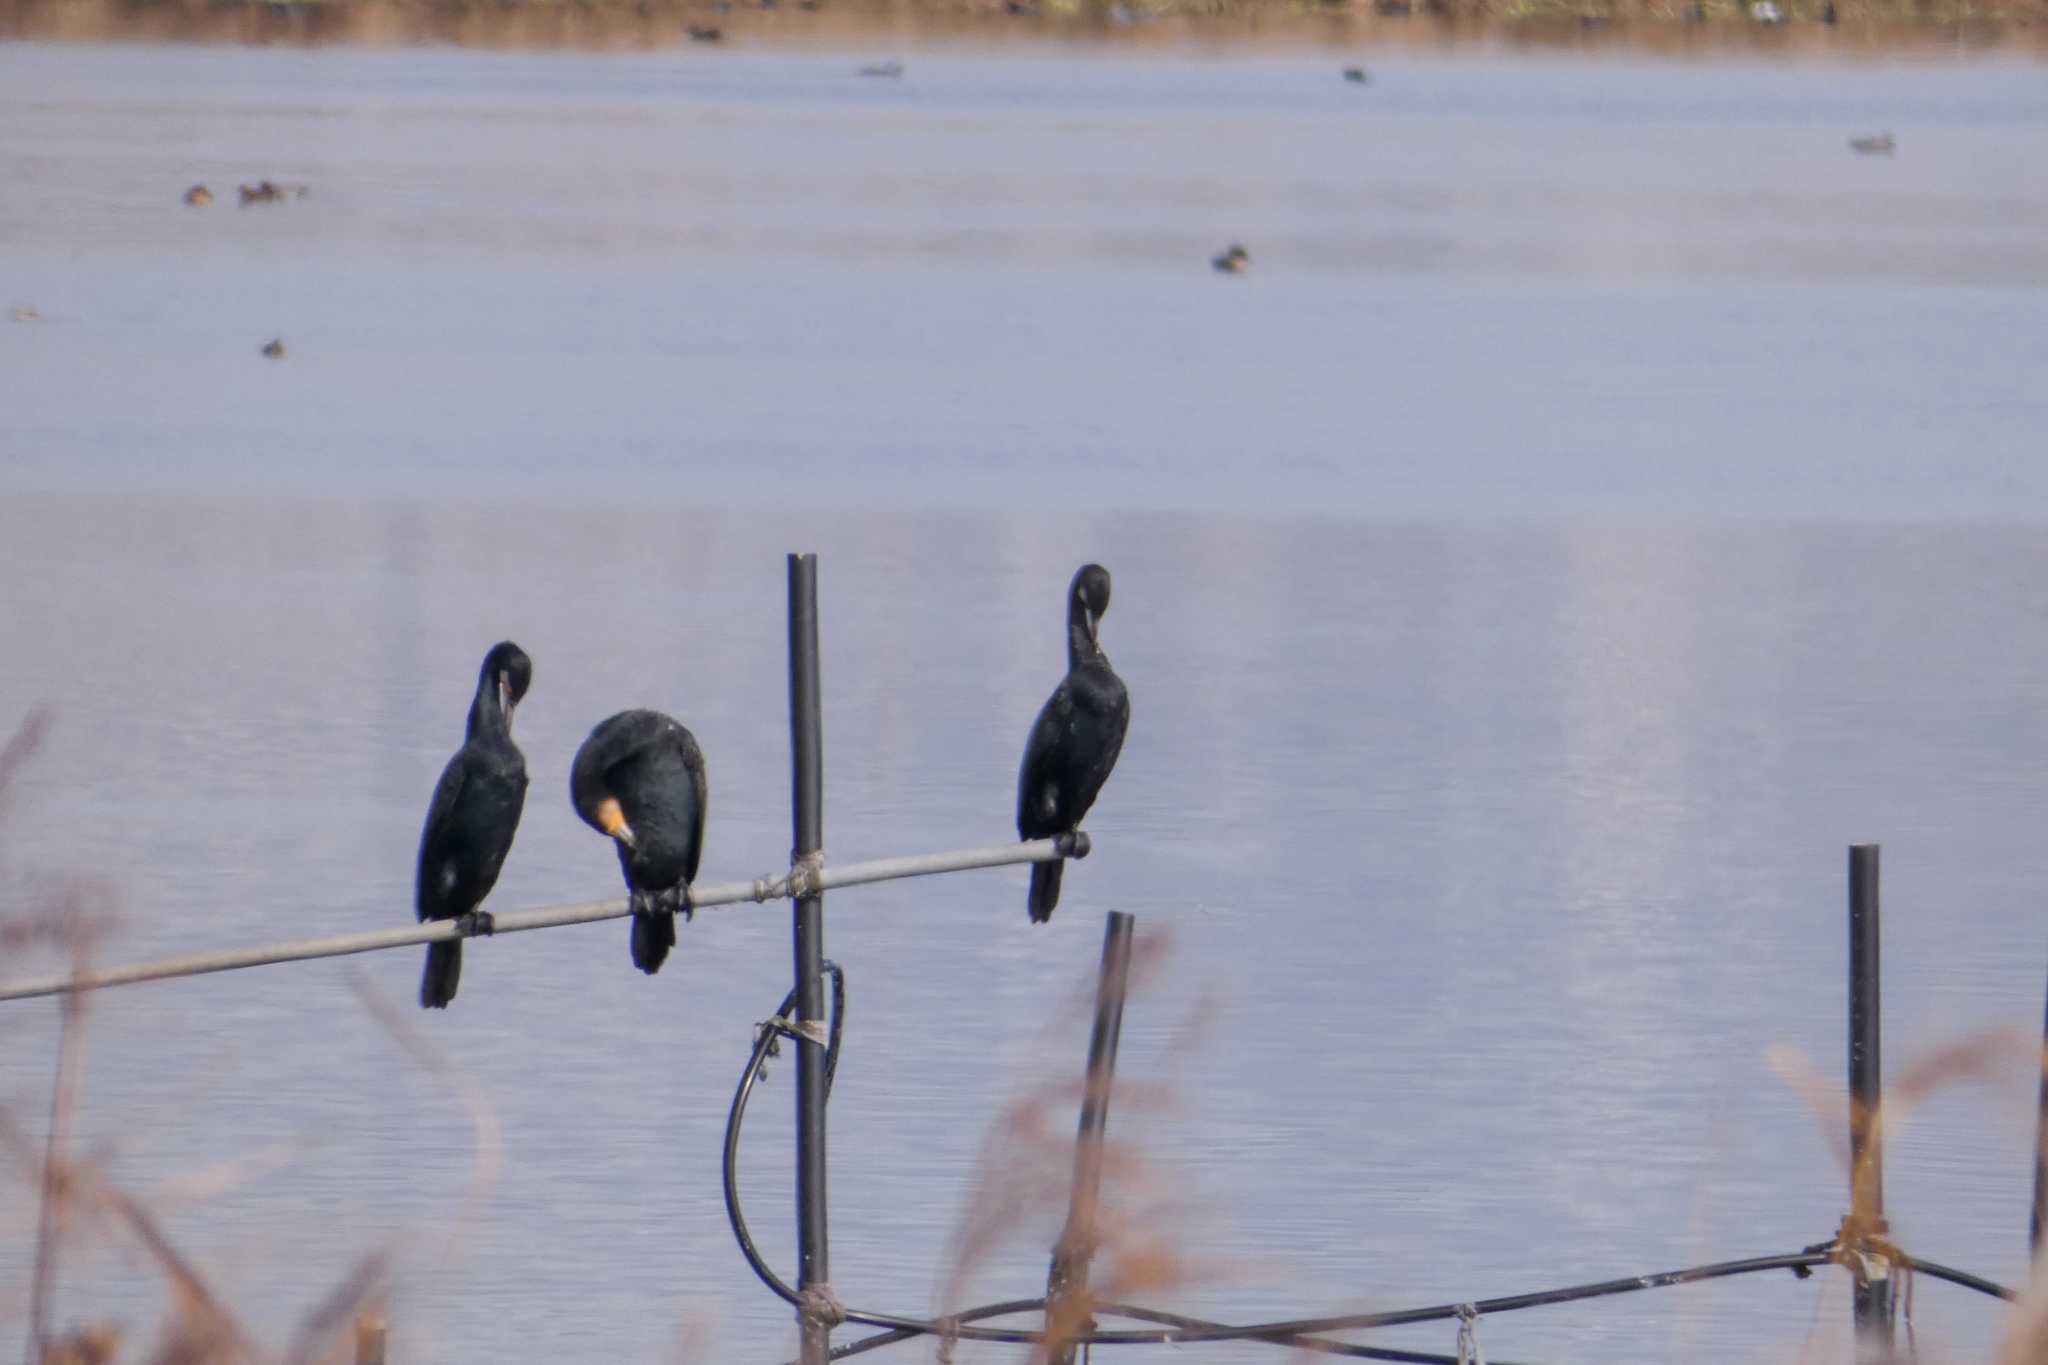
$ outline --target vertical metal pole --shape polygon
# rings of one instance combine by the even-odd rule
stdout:
[[[1070,1299],[1086,1290],[1089,1262],[1095,1248],[1095,1225],[1102,1175],[1102,1152],[1128,980],[1134,916],[1111,911],[1106,927],[1079,1128],[1068,1219],[1055,1249],[1048,1278],[1047,1330],[1069,1339],[1086,1325],[1071,1319]],[[1073,1365],[1075,1350],[1070,1340],[1061,1340],[1049,1354],[1049,1365]]]
[[[2048,1014],[2044,1014],[2043,1043],[2042,1055],[2036,1061],[2042,1067],[2038,1106],[2034,1196],[2030,1227],[2030,1252],[2037,1257],[2040,1253],[2044,1222],[2048,1222]]]
[[[1852,1217],[1865,1234],[1876,1235],[1886,1232],[1884,1216],[1881,1106],[1879,846],[1854,844],[1849,851],[1849,1072]],[[1875,1339],[1879,1350],[1888,1350],[1892,1337],[1891,1284],[1885,1262],[1867,1256],[1856,1274],[1853,1311],[1859,1342]]]
[[[814,893],[797,900],[793,913],[794,965],[798,1031],[805,1036],[797,1045],[796,1174],[800,1292],[828,1285],[825,1058],[822,897]],[[793,778],[793,861],[800,866],[822,850],[822,748],[815,554],[792,554],[788,557],[790,693]],[[802,1365],[825,1365],[829,1352],[830,1325],[811,1314],[799,1311]]]

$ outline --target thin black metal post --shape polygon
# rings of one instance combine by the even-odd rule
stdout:
[[[822,966],[823,956],[822,895],[812,894],[796,900],[793,912],[794,967],[798,1030],[803,1040],[797,1044],[796,1175],[800,1293],[829,1287],[826,1163],[826,1042]],[[793,779],[793,863],[799,867],[815,865],[822,848],[822,737],[815,554],[792,554],[788,557],[790,694]],[[825,1365],[829,1354],[830,1321],[807,1305],[799,1310],[803,1365]]]
[[[1881,1107],[1880,944],[1879,845],[1852,845],[1849,851],[1849,1017],[1848,1076],[1850,1104],[1851,1219],[1864,1236],[1885,1234]],[[1892,1287],[1887,1263],[1871,1255],[1855,1267],[1854,1320],[1859,1340],[1874,1338],[1886,1350],[1892,1338]]]
[[[2044,1221],[2048,1221],[2048,1013],[2044,1013],[2043,1048],[2037,1063],[2042,1067],[2038,1105],[2034,1195],[2030,1225],[2030,1252],[2038,1257],[2041,1247]]]
[[[1095,1248],[1095,1227],[1102,1175],[1102,1151],[1127,988],[1134,917],[1122,912],[1108,914],[1090,1042],[1087,1073],[1080,1117],[1069,1216],[1054,1252],[1048,1279],[1047,1330],[1068,1338],[1087,1324],[1073,1320],[1071,1298],[1086,1291],[1089,1263]],[[1076,1350],[1071,1341],[1060,1341],[1049,1354],[1049,1365],[1073,1365]]]

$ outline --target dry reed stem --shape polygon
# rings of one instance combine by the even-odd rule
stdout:
[[[40,1146],[6,1106],[0,1104],[0,1146],[41,1191],[26,1343],[28,1365],[109,1365],[121,1352],[123,1333],[116,1325],[91,1324],[58,1337],[49,1322],[60,1248],[117,1229],[143,1251],[168,1282],[171,1300],[155,1342],[143,1358],[150,1365],[243,1365],[265,1359],[195,1265],[175,1246],[150,1206],[121,1190],[104,1172],[104,1153],[72,1154],[69,1139],[82,1098],[88,994],[80,992],[64,996],[49,1125]],[[0,920],[0,950],[57,947],[70,955],[74,971],[85,972],[112,917],[87,910],[94,901],[111,899],[110,885],[99,879],[67,877],[5,887],[18,900]],[[349,1272],[303,1319],[278,1365],[348,1365],[356,1359],[355,1324],[379,1314],[390,1284],[391,1252],[384,1248],[359,1257]],[[496,1179],[503,1151],[496,1118],[477,1092],[380,1000],[357,983],[373,1014],[464,1099],[478,1132],[479,1154],[466,1205],[473,1209]],[[309,1144],[289,1141],[222,1163],[164,1187],[177,1202],[213,1197],[258,1172],[281,1165]],[[0,749],[0,814],[9,809],[18,780],[49,730],[49,713],[37,710]]]
[[[1219,1277],[1222,1270],[1190,1255],[1184,1229],[1193,1214],[1177,1180],[1128,1136],[1105,1137],[1100,1152],[1100,1192],[1093,1207],[1068,1207],[1078,1166],[1075,1115],[1090,1086],[1086,1076],[1035,1086],[1005,1105],[984,1134],[968,1202],[949,1242],[937,1313],[940,1319],[960,1310],[973,1275],[1019,1236],[1035,1236],[1050,1223],[1058,1228],[1054,1252],[1077,1278],[1048,1303],[1043,1336],[1029,1358],[1038,1365],[1053,1361],[1094,1325],[1094,1309],[1101,1303],[1154,1297]],[[1109,1103],[1111,1132],[1179,1108],[1174,1088],[1117,1075]],[[1128,1000],[1134,1000],[1162,974],[1171,947],[1164,934],[1140,934],[1133,943]],[[1049,1042],[1076,1018],[1091,1018],[1097,982],[1092,972],[1061,998],[1041,1036]],[[1168,1055],[1178,1061],[1195,1050],[1214,999],[1205,993],[1178,1031]],[[941,1359],[950,1357],[949,1342],[936,1343]]]
[[[461,1103],[471,1123],[475,1139],[475,1154],[455,1223],[450,1231],[449,1252],[438,1263],[445,1273],[461,1263],[460,1248],[469,1240],[501,1175],[504,1150],[502,1124],[481,1087],[462,1070],[413,1023],[413,1018],[376,990],[366,974],[352,966],[345,971],[345,981],[364,1006],[422,1068],[445,1082]]]

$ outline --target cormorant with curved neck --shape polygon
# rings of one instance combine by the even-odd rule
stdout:
[[[581,819],[615,841],[633,913],[630,953],[635,966],[650,976],[658,971],[676,941],[675,914],[691,917],[690,884],[697,876],[708,805],[708,788],[703,755],[690,731],[672,718],[653,710],[637,709],[619,713],[596,726],[573,759],[571,798]]]
[[[1099,644],[1099,627],[1110,601],[1110,574],[1092,562],[1076,572],[1068,593],[1068,674],[1051,695],[1034,723],[1020,768],[1017,823],[1020,837],[1028,841],[1076,831],[1115,765],[1124,739],[1130,714],[1128,691]],[[1032,864],[1028,909],[1031,922],[1047,922],[1057,904],[1064,860]]]
[[[494,887],[521,817],[527,780],[523,756],[510,737],[513,711],[531,684],[531,659],[515,644],[507,640],[494,646],[485,657],[467,722],[467,740],[446,765],[435,789],[422,835],[416,879],[416,909],[420,921],[459,919],[464,937],[492,932],[491,915],[476,909]],[[456,996],[461,966],[461,941],[457,939],[429,944],[419,1001],[423,1008],[445,1008]]]

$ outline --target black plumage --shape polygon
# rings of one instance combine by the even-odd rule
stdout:
[[[1020,767],[1017,823],[1020,837],[1029,841],[1076,831],[1114,768],[1124,740],[1130,715],[1128,691],[1100,646],[1099,627],[1110,601],[1110,574],[1092,562],[1076,572],[1067,597],[1069,672],[1045,704],[1034,723]],[[1033,863],[1028,905],[1031,922],[1046,922],[1057,904],[1064,861]]]
[[[506,641],[493,646],[483,662],[468,719],[465,743],[447,763],[436,786],[422,834],[416,877],[416,909],[419,920],[462,919],[465,935],[491,933],[490,916],[476,908],[493,889],[518,827],[528,780],[522,754],[510,737],[513,711],[531,683],[531,660],[516,644]],[[456,996],[461,967],[460,939],[429,944],[419,1001],[423,1008],[445,1008]]]
[[[596,726],[574,758],[571,796],[579,817],[615,841],[633,912],[631,955],[635,966],[650,975],[658,971],[676,941],[675,914],[690,918],[689,886],[697,875],[708,808],[708,788],[703,755],[690,731],[672,718],[651,710],[627,710]]]

